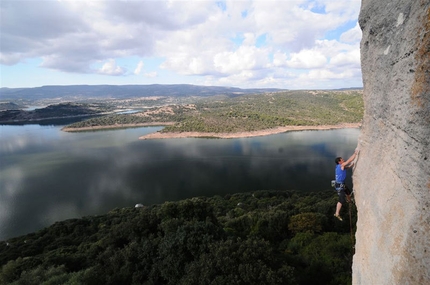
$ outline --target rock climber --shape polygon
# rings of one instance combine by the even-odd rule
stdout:
[[[339,198],[339,200],[336,206],[336,211],[334,216],[341,221],[343,220],[340,215],[340,211],[344,203],[352,201],[350,199],[351,191],[345,183],[346,175],[346,169],[350,168],[354,165],[353,161],[359,152],[357,148],[352,156],[345,161],[342,157],[337,157],[335,160],[336,165],[335,172],[335,188],[337,191]]]

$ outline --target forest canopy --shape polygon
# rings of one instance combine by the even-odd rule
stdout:
[[[332,216],[338,195],[332,190],[315,193],[304,193],[293,191],[262,191],[210,197],[198,197],[179,201],[133,208],[117,208],[105,215],[85,217],[58,222],[40,231],[5,241],[0,245],[0,284],[301,284],[350,284],[356,215],[356,209],[353,203],[343,209],[344,222],[340,222]]]

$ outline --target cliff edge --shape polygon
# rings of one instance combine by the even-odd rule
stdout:
[[[356,251],[353,261],[353,284],[430,284],[430,103],[430,0],[395,0],[389,1],[363,0],[359,20],[363,35],[361,46],[361,55],[364,89],[364,97],[365,111],[359,143],[360,152],[353,177],[358,216],[356,239]]]

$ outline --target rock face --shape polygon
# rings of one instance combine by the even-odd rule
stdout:
[[[353,284],[371,285],[376,284],[430,284],[430,0],[362,0],[362,4],[359,22],[363,32],[361,47],[361,54],[364,89],[365,111],[362,130],[359,140],[360,153],[356,163],[353,178],[358,217],[356,239],[356,251],[353,261]]]

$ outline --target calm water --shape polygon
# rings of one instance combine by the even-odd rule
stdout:
[[[335,156],[350,156],[357,145],[359,129],[348,129],[325,131],[301,131],[254,138],[232,139],[197,139],[137,140],[139,136],[161,129],[154,127],[80,133],[67,133],[60,131],[61,126],[24,125],[20,126],[0,126],[0,240],[38,230],[59,220],[106,213],[113,208],[134,206],[137,202],[146,205],[196,196],[209,196],[266,189],[285,190],[293,189],[305,191],[330,191],[330,182],[333,176]]]

